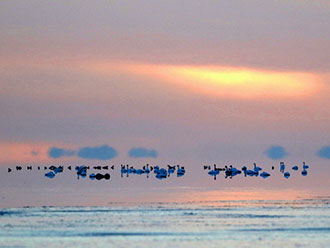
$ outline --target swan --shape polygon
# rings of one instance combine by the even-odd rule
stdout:
[[[140,175],[146,172],[142,169],[137,169],[136,172],[136,174]]]
[[[214,164],[214,169],[209,171],[208,174],[214,177],[214,180],[216,180],[216,176],[220,174],[220,171],[217,167],[216,169],[216,164]]]
[[[270,175],[270,174],[264,171],[260,174],[260,177],[265,178],[269,177]]]
[[[83,165],[81,166],[76,166],[75,169],[77,172],[78,178],[78,180],[80,175],[81,177],[84,178],[87,176],[87,167]]]
[[[240,169],[244,172],[244,175],[246,178],[247,174],[247,168],[248,167],[244,166]]]
[[[128,173],[136,174],[136,169],[132,166],[128,169]]]
[[[303,162],[303,169],[305,170],[309,168],[309,166],[304,163],[306,162]]]
[[[256,178],[259,174],[260,173],[253,170],[246,170],[246,174],[249,176],[256,176]]]
[[[54,172],[55,174],[63,172],[63,168],[64,167],[60,166],[56,168],[55,167]]]
[[[284,173],[285,167],[285,166],[284,162],[280,162],[280,172]]]
[[[149,164],[146,164],[146,166],[143,166],[143,169],[146,174],[147,174],[147,178],[149,178],[149,174],[151,171],[151,169],[149,169]]]
[[[259,172],[252,170],[247,170],[247,168],[248,167],[244,166],[243,165],[242,170],[244,173],[245,178],[247,176],[245,175],[254,176],[258,176],[259,174]]]
[[[159,166],[157,164],[154,168],[154,173],[157,174],[159,173]]]
[[[185,174],[185,170],[183,166],[182,165],[181,169],[179,165],[177,165],[177,169],[178,167],[177,172],[177,177],[180,177],[184,175]]]
[[[258,172],[262,170],[262,168],[257,166],[256,167],[256,163],[254,163],[254,171]]]
[[[91,180],[95,180],[96,176],[93,172],[92,174],[89,175],[89,177]]]
[[[167,174],[165,174],[159,173],[161,174],[157,174],[156,177],[158,179],[165,179],[167,176]]]
[[[53,172],[49,172],[44,175],[49,178],[54,178],[55,177],[55,173]]]
[[[307,170],[304,170],[301,172],[302,176],[307,176]]]
[[[241,171],[237,169],[231,165],[230,166],[229,168],[225,167],[226,168],[225,172],[226,178],[228,177],[232,178],[232,177],[237,175],[242,173],[241,172]]]
[[[121,177],[123,177],[123,174],[127,174],[127,178],[128,176],[128,164],[125,169],[125,167],[126,166],[121,164]]]
[[[175,166],[172,166],[168,165],[168,175],[169,177],[171,173],[172,175],[175,171]]]
[[[149,164],[145,164],[147,165],[143,167],[143,169],[145,172],[146,173],[150,173],[151,170],[149,168]]]

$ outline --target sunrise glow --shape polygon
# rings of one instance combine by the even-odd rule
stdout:
[[[88,68],[98,72],[112,73],[115,71],[120,71],[127,74],[131,74],[153,79],[165,83],[173,83],[188,89],[193,93],[202,94],[217,97],[252,100],[255,99],[275,99],[280,98],[297,99],[312,96],[319,92],[322,86],[322,80],[320,75],[306,72],[294,72],[270,71],[257,69],[213,66],[166,65],[130,64],[118,63],[120,64],[111,64],[95,62],[93,65],[88,65]]]

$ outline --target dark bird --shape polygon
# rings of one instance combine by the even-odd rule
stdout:
[[[53,172],[49,172],[44,175],[49,178],[54,178],[55,177],[55,173]]]
[[[264,178],[268,178],[270,175],[270,174],[264,171],[260,174],[260,177]]]
[[[285,167],[285,166],[284,162],[280,162],[280,172],[284,173]]]
[[[214,164],[214,169],[209,171],[208,174],[214,177],[214,180],[216,180],[216,176],[220,174],[220,169],[216,168],[216,164]]]
[[[303,162],[303,169],[305,170],[309,168],[309,166],[304,163],[306,162]]]

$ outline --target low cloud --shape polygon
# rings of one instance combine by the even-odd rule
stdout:
[[[325,146],[320,149],[317,153],[318,156],[322,158],[330,159],[330,144],[329,146]]]
[[[151,150],[141,147],[137,147],[139,148],[134,148],[130,149],[128,153],[129,157],[134,158],[156,158],[158,156],[158,152],[156,150],[152,149],[149,149]]]
[[[83,147],[79,149],[78,153],[78,157],[80,157],[86,159],[108,160],[117,156],[119,154],[118,153],[114,148],[110,147],[107,145],[101,145],[103,146],[91,147]]]
[[[68,149],[65,149],[57,147],[51,147],[48,151],[48,153],[49,157],[54,158],[58,158],[70,156],[74,156],[76,152],[76,151]]]
[[[48,156],[51,158],[59,158],[64,157],[75,156],[86,159],[107,160],[111,159],[117,156],[118,152],[113,148],[107,145],[100,145],[102,146],[88,147],[81,147],[78,151],[76,150],[67,149],[56,147],[51,147],[48,151]]]
[[[288,154],[284,147],[280,146],[272,146],[266,150],[265,149],[264,154],[271,159],[276,160],[276,159],[280,159],[286,157]]]

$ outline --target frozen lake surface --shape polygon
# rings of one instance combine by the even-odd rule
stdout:
[[[165,203],[150,203],[125,205],[114,202],[107,207],[42,207],[4,208],[0,209],[0,247],[158,247],[298,247],[329,247],[330,241],[330,197],[319,197],[311,199],[286,200],[224,201]]]

